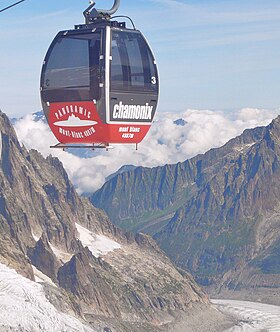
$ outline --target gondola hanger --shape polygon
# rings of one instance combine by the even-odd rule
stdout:
[[[107,10],[103,9],[98,9],[94,8],[95,4],[97,4],[93,1],[90,1],[90,4],[88,8],[83,12],[86,22],[86,24],[90,24],[93,21],[97,19],[104,19],[104,18],[109,20],[114,13],[119,9],[120,4],[120,0],[115,0],[113,5],[111,9]]]

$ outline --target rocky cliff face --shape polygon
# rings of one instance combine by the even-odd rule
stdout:
[[[223,147],[211,150],[204,155],[200,155],[183,163],[150,169],[140,168],[117,176],[108,182],[92,196],[91,200],[97,206],[105,210],[116,224],[132,230],[141,230],[154,235],[157,242],[178,266],[189,269],[200,283],[207,285],[213,285],[236,289],[252,287],[279,287],[279,260],[280,220],[279,216],[280,178],[280,116],[268,126],[245,131],[242,135],[230,141]]]
[[[92,195],[91,200],[95,205],[105,210],[111,218],[114,223],[134,230],[151,228],[150,233],[158,232],[158,228],[153,231],[152,225],[158,221],[158,227],[162,227],[162,221],[170,220],[179,207],[183,206],[203,185],[228,164],[230,155],[239,155],[239,150],[248,148],[256,142],[263,136],[264,128],[258,128],[254,130],[247,130],[239,137],[232,140],[221,149],[213,149],[204,155],[200,155],[184,162],[173,165],[166,165],[162,167],[149,168],[139,167],[135,170],[123,173],[106,182],[102,188]]]
[[[159,327],[171,322],[178,313],[188,312],[193,308],[209,309],[209,300],[187,273],[178,271],[148,235],[125,233],[112,224],[103,212],[93,207],[88,200],[77,195],[59,159],[49,157],[45,160],[37,151],[28,151],[19,145],[14,131],[5,115],[0,113],[1,148],[0,153],[0,263],[7,265],[30,279],[43,282],[49,299],[62,310],[75,314],[91,323],[91,325],[102,330],[107,326],[107,330],[118,331],[156,331]]]

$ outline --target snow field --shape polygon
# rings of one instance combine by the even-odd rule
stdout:
[[[97,235],[90,231],[86,228],[76,223],[76,227],[78,231],[79,235],[79,239],[82,243],[84,247],[88,247],[88,248],[97,259],[100,256],[105,255],[110,252],[114,250],[122,248],[121,247],[121,245],[115,241],[103,235]]]

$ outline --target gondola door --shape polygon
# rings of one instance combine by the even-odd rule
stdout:
[[[110,74],[110,81],[107,85],[107,91],[109,91],[109,97],[107,100],[107,121],[111,126],[111,141],[117,141],[125,143],[139,143],[146,135],[150,127],[154,117],[158,99],[158,76],[155,61],[151,51],[145,39],[139,31],[123,29],[116,29],[112,28],[110,32],[110,42],[111,52],[107,60],[106,72]],[[108,46],[108,35],[107,37],[107,48]]]

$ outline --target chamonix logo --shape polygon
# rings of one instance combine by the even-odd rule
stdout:
[[[73,114],[69,116],[67,120],[54,122],[55,127],[56,126],[63,127],[80,127],[93,126],[97,124],[98,122],[85,119],[86,120],[82,120],[78,117]]]
[[[144,105],[126,105],[121,101],[120,100],[119,104],[115,104],[113,110],[113,119],[122,119],[143,120],[152,120],[152,116],[153,106],[150,106],[148,102]]]

